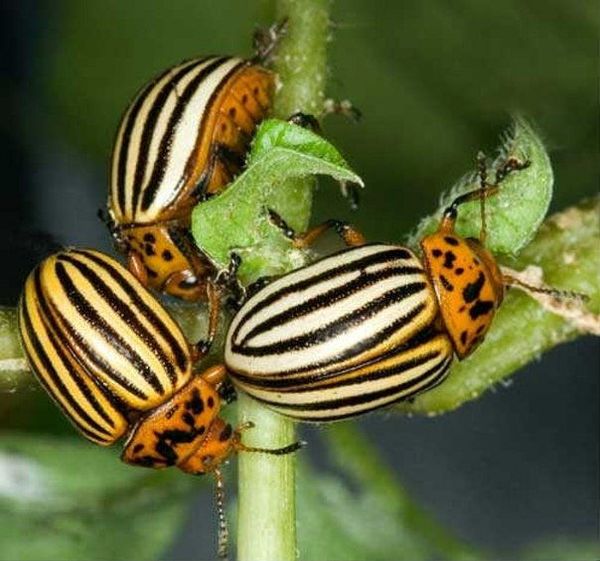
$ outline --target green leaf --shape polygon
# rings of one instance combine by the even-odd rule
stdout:
[[[390,559],[417,561],[443,557],[448,560],[462,560],[482,558],[479,554],[449,534],[412,501],[390,470],[380,459],[378,453],[349,421],[328,427],[323,433],[326,439],[326,447],[342,477],[321,471],[318,476],[309,465],[301,464],[299,473],[298,516],[298,528],[300,559],[313,561],[335,559],[353,561]]]
[[[103,449],[79,439],[59,438],[3,433],[0,443],[0,560],[68,560],[155,559],[171,542],[183,519],[186,495],[198,480],[173,471],[135,469],[120,462],[116,450]]]
[[[290,242],[268,219],[267,208],[275,209],[295,230],[302,231],[307,226],[303,219],[312,200],[312,189],[305,185],[287,181],[319,174],[328,175],[339,181],[355,182],[362,185],[362,180],[350,168],[338,151],[326,140],[312,131],[284,121],[271,119],[262,123],[257,132],[246,169],[222,194],[197,206],[192,215],[192,232],[199,246],[219,268],[227,268],[232,250],[243,258],[239,276],[244,283],[253,280],[258,276],[274,274],[301,266],[305,263],[305,252],[292,249]]]
[[[494,253],[516,254],[531,241],[547,212],[552,197],[553,171],[542,141],[531,125],[523,117],[516,117],[511,129],[504,134],[502,143],[498,150],[499,154],[488,170],[488,182],[494,181],[496,170],[509,156],[515,157],[521,161],[527,161],[531,164],[525,169],[511,173],[501,182],[499,193],[486,200],[487,235],[486,246]],[[421,238],[437,228],[443,210],[460,194],[476,189],[478,185],[478,177],[471,172],[443,196],[437,214],[423,220],[418,227],[416,233],[411,236],[411,245],[417,245]],[[462,205],[458,211],[457,230],[464,237],[479,237],[481,226],[480,203],[476,201]]]

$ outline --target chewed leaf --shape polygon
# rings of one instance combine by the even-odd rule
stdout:
[[[553,175],[551,164],[540,137],[529,123],[521,117],[517,117],[509,131],[505,134],[499,150],[499,155],[488,170],[488,182],[493,181],[498,167],[509,157],[513,157],[522,162],[529,162],[528,168],[510,173],[501,183],[499,193],[486,200],[487,246],[494,253],[514,254],[518,252],[531,241],[546,214],[552,197]],[[436,215],[423,220],[411,238],[415,246],[424,235],[434,230],[438,223],[442,212],[458,194],[478,188],[478,178],[474,173],[470,173],[442,197],[441,204]],[[458,213],[457,230],[462,236],[479,237],[481,226],[480,204],[476,201],[461,206]]]
[[[301,178],[309,179],[318,174],[328,175],[339,181],[353,182],[362,185],[362,180],[351,169],[335,147],[319,135],[309,130],[287,122],[273,119],[263,122],[257,131],[246,169],[222,194],[197,206],[192,214],[192,232],[198,245],[220,269],[227,267],[233,250],[243,258],[239,276],[243,282],[248,282],[260,274],[274,274],[290,268],[296,268],[304,263],[304,254],[299,251],[292,251],[290,243],[268,219],[267,208],[275,209],[294,229],[303,230],[307,226],[301,217],[308,215],[307,209],[312,201],[312,184],[308,182],[300,186],[287,180]]]

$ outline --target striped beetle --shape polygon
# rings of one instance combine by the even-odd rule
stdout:
[[[530,165],[510,158],[498,170],[495,184],[486,183],[485,161],[480,158],[480,187],[457,198],[445,212],[437,231],[421,240],[422,260],[406,247],[382,244],[366,244],[361,236],[348,226],[331,221],[299,237],[273,212],[270,219],[298,246],[303,247],[328,227],[334,226],[351,247],[279,278],[251,295],[234,317],[226,338],[225,363],[235,385],[256,399],[284,414],[304,421],[320,422],[337,420],[367,412],[429,390],[444,380],[455,354],[460,360],[469,355],[483,339],[503,298],[505,285],[523,285],[515,278],[502,274],[491,253],[484,247],[485,229],[483,201],[497,191],[499,182],[509,173]],[[479,240],[462,238],[455,233],[457,210],[462,203],[478,199],[482,205],[482,228]],[[542,292],[558,292],[527,287]]]
[[[256,126],[267,114],[271,105],[275,80],[274,74],[253,61],[224,56],[212,56],[188,61],[168,69],[142,88],[126,111],[119,126],[112,154],[107,223],[118,250],[126,255],[129,270],[146,286],[186,300],[208,300],[214,319],[209,327],[208,345],[213,340],[216,329],[220,294],[213,281],[214,274],[213,265],[195,244],[189,231],[192,209],[199,201],[222,191],[241,170]]]
[[[241,431],[252,425],[246,424],[235,430],[219,416],[221,399],[219,393],[226,372],[222,365],[213,366],[200,374],[193,374],[192,367],[199,350],[188,343],[177,324],[158,301],[131,273],[107,255],[93,250],[69,249],[50,256],[34,269],[29,276],[19,303],[19,331],[29,365],[42,385],[69,419],[87,439],[101,445],[111,445],[125,435],[126,439],[121,459],[127,463],[144,467],[163,468],[174,465],[191,475],[211,472],[216,475],[220,526],[220,551],[223,555],[226,544],[226,529],[223,511],[223,484],[219,466],[229,455],[240,450],[280,454],[292,452],[299,447],[298,443],[280,449],[268,450],[246,447],[240,441]]]

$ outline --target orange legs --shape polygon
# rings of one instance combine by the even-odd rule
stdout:
[[[333,219],[316,226],[301,234],[297,234],[285,221],[281,216],[272,209],[268,209],[269,220],[278,228],[280,229],[284,236],[288,237],[296,248],[306,248],[313,244],[318,238],[328,230],[333,229],[348,247],[355,247],[363,245],[367,243],[362,233],[351,225],[345,222]]]

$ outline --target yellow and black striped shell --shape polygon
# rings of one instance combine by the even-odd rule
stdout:
[[[454,353],[451,341],[441,328],[434,289],[420,260],[407,248],[391,245],[373,244],[345,250],[285,275],[250,297],[235,316],[226,338],[225,363],[236,386],[283,414],[306,421],[331,421],[360,414],[420,393],[440,383],[448,372]]]
[[[165,71],[141,90],[125,112],[118,130],[113,150],[108,203],[111,230],[120,250],[127,254],[131,271],[147,286],[176,296],[192,300],[205,298],[204,282],[211,265],[197,250],[188,233],[192,208],[203,198],[221,192],[242,169],[257,124],[265,118],[270,108],[274,89],[274,75],[254,62],[234,57],[214,56],[187,61]]]
[[[45,388],[71,421],[89,439],[101,445],[111,444],[125,434],[132,419],[162,404],[187,383],[193,375],[189,346],[179,327],[155,298],[125,269],[111,258],[97,251],[69,249],[50,256],[34,269],[27,279],[19,305],[19,327],[24,349],[32,370]]]

